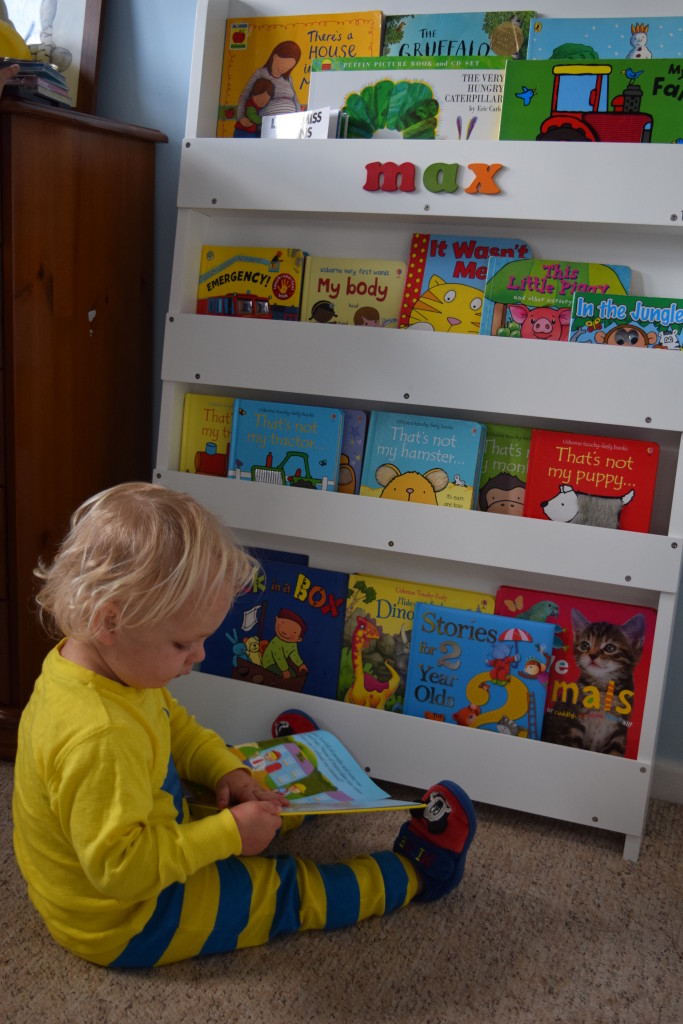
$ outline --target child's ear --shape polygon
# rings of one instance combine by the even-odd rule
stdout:
[[[107,645],[111,645],[115,640],[119,630],[120,622],[120,610],[118,605],[113,602],[107,602],[99,608],[95,614],[93,624],[96,639],[102,644]]]

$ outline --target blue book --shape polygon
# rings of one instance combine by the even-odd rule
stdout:
[[[475,505],[486,432],[486,427],[478,422],[398,412],[372,410],[370,417],[360,488],[360,495],[455,508],[472,509]]]
[[[365,411],[357,409],[344,409],[344,422],[341,445],[340,465],[337,490],[343,493],[359,493],[360,482],[367,430],[368,417]]]
[[[343,419],[342,410],[333,408],[235,399],[227,478],[319,490],[335,490],[337,486]]]
[[[406,685],[404,714],[532,739],[540,739],[552,655],[555,626],[551,623],[526,620],[522,623],[514,617],[490,615],[424,603],[415,604]]]
[[[263,560],[252,580],[251,588],[239,595],[220,627],[205,642],[205,657],[200,671],[293,691],[336,699],[349,574],[294,563]]]
[[[535,12],[531,11],[499,12],[482,12],[473,13],[467,12],[454,12],[435,14],[426,13],[386,15],[383,48],[383,55],[408,56],[495,56],[521,58],[526,56],[530,22]]]
[[[595,17],[538,18],[533,20],[529,31],[527,58],[537,60],[587,60],[604,59],[635,60],[655,58],[683,58],[683,16],[652,16],[646,19]]]

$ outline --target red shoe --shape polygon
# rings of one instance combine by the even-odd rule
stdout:
[[[279,738],[283,736],[308,732],[318,730],[319,727],[315,721],[303,711],[295,709],[289,709],[279,714],[273,722],[271,730],[273,738]]]

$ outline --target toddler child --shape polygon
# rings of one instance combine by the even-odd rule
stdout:
[[[35,570],[42,583],[37,599],[44,621],[53,622],[62,638],[48,655],[20,723],[13,804],[15,852],[31,898],[57,943],[100,966],[143,967],[265,943],[281,933],[346,926],[368,916],[385,914],[417,898],[428,901],[457,886],[477,823],[468,796],[451,782],[441,782],[425,795],[426,808],[402,825],[393,850],[360,856],[335,865],[319,865],[302,858],[260,856],[281,827],[284,798],[261,787],[217,734],[201,726],[171,695],[165,686],[204,657],[203,642],[220,626],[236,594],[249,583],[256,565],[217,518],[188,496],[152,484],[130,483],[111,488],[85,502],[73,515],[70,529],[51,565]],[[219,812],[193,821],[180,787],[181,776],[216,790]]]

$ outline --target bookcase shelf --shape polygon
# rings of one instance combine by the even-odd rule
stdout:
[[[281,5],[269,0],[248,5],[221,0],[199,0],[185,142],[182,146],[174,263],[162,367],[163,384],[156,480],[171,488],[189,491],[231,524],[241,541],[307,553],[315,565],[494,592],[503,583],[651,605],[658,615],[638,758],[629,760],[514,739],[298,695],[297,702],[340,737],[375,777],[420,786],[449,775],[469,789],[473,799],[625,833],[625,857],[637,858],[647,806],[683,553],[683,360],[674,354],[490,337],[378,330],[306,323],[270,323],[194,315],[200,251],[203,244],[279,244],[327,255],[392,257],[407,252],[412,231],[471,232],[525,239],[536,256],[627,263],[633,268],[633,293],[680,296],[683,214],[680,190],[681,147],[520,143],[232,140],[213,138],[225,19],[232,15],[277,13]],[[184,392],[212,392],[366,408],[385,408],[654,440],[661,448],[651,533],[645,535],[449,509],[418,507],[335,493],[314,493],[177,472]],[[272,718],[293,699],[286,691],[203,675],[174,682],[174,692],[230,742],[267,733]],[[377,160],[412,163],[417,170],[415,191],[367,191],[365,165]],[[432,163],[459,164],[463,184],[453,194],[426,190],[420,172]],[[499,195],[465,193],[471,163],[501,164]],[[357,9],[357,4],[322,2],[298,6],[311,11]],[[432,10],[469,10],[467,4],[434,1]],[[401,10],[400,3],[381,4],[386,13]]]

